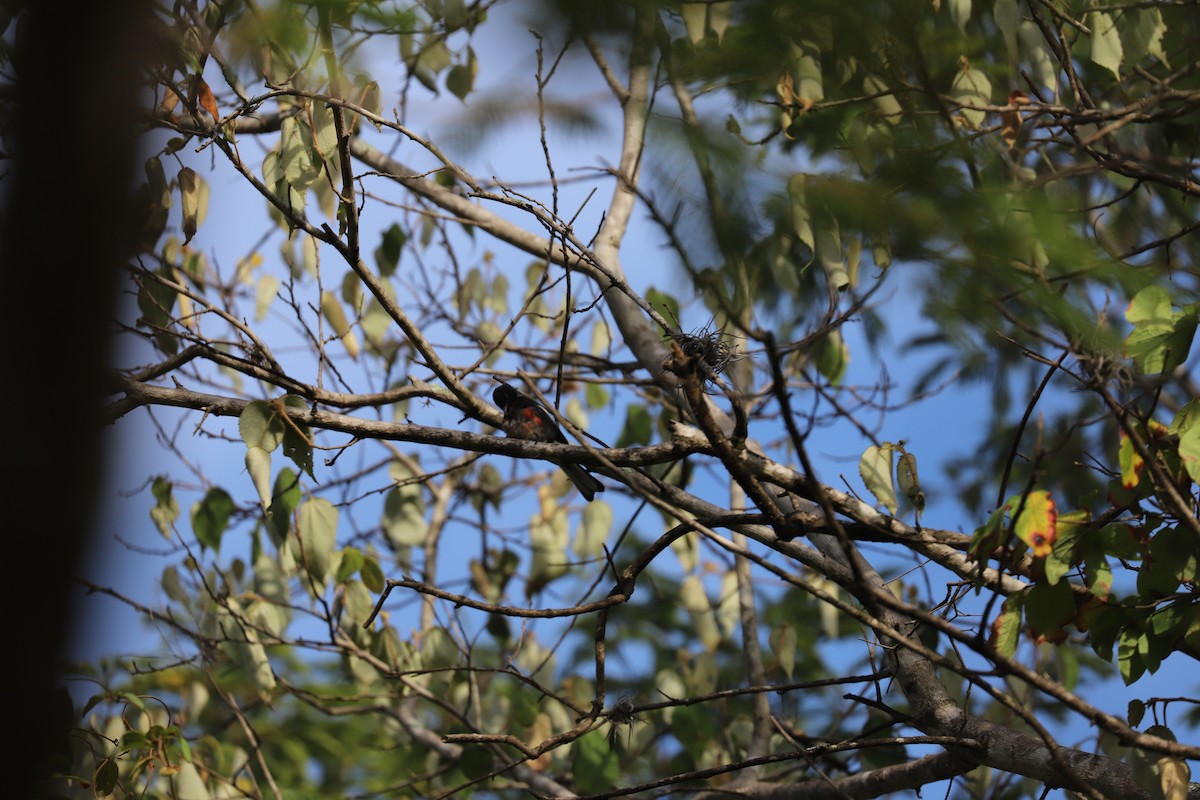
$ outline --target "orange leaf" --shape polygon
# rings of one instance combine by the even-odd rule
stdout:
[[[197,101],[202,108],[209,112],[215,122],[219,122],[219,114],[215,98],[210,88],[201,76],[196,76],[196,91]]]
[[[1010,508],[1015,509],[1020,508],[1020,513],[1014,524],[1014,530],[1018,538],[1032,548],[1036,557],[1044,557],[1050,554],[1057,537],[1056,523],[1057,519],[1056,506],[1048,491],[1041,490],[1028,493],[1023,501],[1018,497],[1010,501]]]

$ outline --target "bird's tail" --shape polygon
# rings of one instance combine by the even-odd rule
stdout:
[[[581,465],[575,464],[567,464],[562,467],[567,476],[589,503],[593,500],[595,494],[605,490],[604,485]]]

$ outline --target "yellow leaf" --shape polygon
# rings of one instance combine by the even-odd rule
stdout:
[[[1139,484],[1141,471],[1144,465],[1144,459],[1135,451],[1132,440],[1123,429],[1120,433],[1120,442],[1118,454],[1122,485],[1127,489],[1132,489]]]
[[[1010,509],[1015,510],[1019,508],[1020,512],[1014,523],[1014,530],[1019,539],[1032,548],[1035,556],[1044,557],[1051,553],[1057,536],[1056,526],[1057,514],[1055,503],[1047,491],[1040,490],[1029,493],[1023,500],[1018,497],[1010,501]]]

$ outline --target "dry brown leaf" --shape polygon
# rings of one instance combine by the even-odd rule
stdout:
[[[205,110],[209,112],[215,122],[219,122],[220,119],[215,98],[210,88],[201,76],[197,76],[195,80],[196,98],[199,105]]]
[[[174,119],[172,112],[178,105],[180,101],[179,96],[171,86],[166,86],[163,97],[158,110],[160,114],[170,119]]]
[[[1012,149],[1016,143],[1020,126],[1021,126],[1023,119],[1019,106],[1028,104],[1030,100],[1027,94],[1019,90],[1015,90],[1009,93],[1008,106],[1016,106],[1010,110],[1002,111],[1000,115],[1001,123],[1001,133],[1009,150]]]

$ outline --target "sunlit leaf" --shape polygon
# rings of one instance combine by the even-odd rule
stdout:
[[[346,316],[345,311],[337,297],[331,291],[325,290],[321,296],[321,309],[323,315],[341,341],[347,353],[353,358],[357,358],[360,350],[359,344]]]
[[[952,20],[959,29],[965,32],[968,22],[970,21],[972,6],[971,0],[947,0]]]
[[[301,504],[297,512],[297,524],[300,544],[303,561],[309,572],[318,583],[322,583],[328,575],[336,541],[336,534],[339,514],[337,508],[324,498],[313,497]]]
[[[794,627],[784,621],[773,628],[769,638],[769,645],[788,680],[793,678],[798,637]]]
[[[863,92],[868,95],[879,95],[873,98],[873,102],[881,117],[890,124],[895,125],[899,123],[903,114],[903,109],[888,85],[879,77],[872,75],[868,75],[863,78]]]
[[[206,215],[209,191],[207,182],[192,169],[186,167],[180,170],[177,179],[181,200],[182,229],[184,234],[184,244],[189,243]]]
[[[870,445],[859,460],[859,473],[866,487],[881,505],[888,510],[891,515],[895,516],[898,510],[898,504],[893,484],[892,471],[893,445],[885,442],[882,446]]]
[[[580,526],[576,534],[572,547],[573,552],[582,559],[592,558],[600,556],[612,526],[613,514],[611,506],[605,501],[598,499],[588,503],[584,509]]]
[[[248,447],[258,447],[270,453],[283,441],[284,423],[272,407],[266,401],[256,400],[247,404],[239,416],[238,426],[241,437]]]
[[[1012,657],[1016,650],[1019,640],[1022,614],[1021,605],[1010,598],[1001,606],[1001,612],[992,623],[989,644],[999,653],[1007,657]]]
[[[1197,308],[1193,306],[1184,311],[1173,311],[1170,297],[1163,287],[1152,285],[1140,290],[1131,301],[1126,311],[1126,318],[1134,327],[1125,340],[1123,349],[1126,356],[1133,358],[1142,372],[1151,374],[1173,370],[1185,361],[1190,350],[1197,326]]]
[[[245,459],[245,465],[257,492],[258,492],[263,509],[268,509],[272,499],[272,488],[270,476],[270,469],[271,457],[269,451],[257,446],[251,446],[247,448]]]
[[[1057,534],[1056,526],[1057,514],[1056,506],[1048,491],[1038,490],[1023,496],[1013,498],[1008,504],[1010,512],[1017,515],[1013,525],[1016,536],[1033,550],[1035,556],[1042,557],[1049,555],[1053,547]]]
[[[987,115],[986,111],[974,107],[991,104],[992,83],[981,70],[973,68],[964,58],[952,84],[950,94],[959,103],[963,106],[958,109],[958,113],[968,126],[973,129],[981,127]]]
[[[1123,58],[1123,49],[1119,33],[1111,15],[1102,11],[1092,11],[1087,16],[1087,24],[1091,32],[1091,49],[1090,56],[1093,62],[1111,71],[1116,78],[1120,79],[1120,68]]]
[[[716,620],[712,605],[700,577],[694,574],[688,574],[681,584],[679,602],[691,617],[695,634],[698,640],[709,653],[714,652],[722,638]]]
[[[732,640],[736,635],[739,628],[741,608],[736,570],[728,570],[722,573],[716,609],[716,618],[722,633],[726,640]]]

